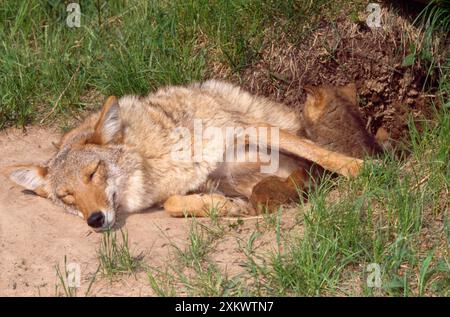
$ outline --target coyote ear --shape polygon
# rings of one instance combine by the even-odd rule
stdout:
[[[107,144],[120,139],[121,131],[121,126],[120,111],[118,102],[116,96],[111,96],[107,98],[104,104],[98,120],[95,126],[95,130],[93,135],[88,141],[88,143],[101,144]]]
[[[357,91],[355,83],[351,83],[347,85],[339,88],[340,92],[347,97],[352,104],[356,105],[358,104],[357,99]]]
[[[319,87],[305,86],[304,88],[307,93],[307,98],[303,108],[303,115],[305,119],[315,122],[319,120],[327,105],[325,97],[326,92],[323,87]]]
[[[28,190],[29,190],[42,197],[46,197],[49,195],[45,189],[45,178],[47,174],[47,168],[42,166],[34,165],[27,165],[25,166],[18,166],[11,172],[9,176],[11,180]]]
[[[309,106],[318,107],[323,107],[324,95],[325,92],[323,87],[318,87],[307,85],[303,87],[305,88],[304,89],[307,93],[307,102]]]

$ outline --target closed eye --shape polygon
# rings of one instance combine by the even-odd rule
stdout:
[[[75,199],[73,195],[69,194],[66,195],[62,197],[59,198],[66,204],[69,205],[74,205],[75,203]]]
[[[97,169],[89,175],[89,181],[91,182],[93,179],[97,171]]]
[[[96,174],[100,165],[100,162],[99,162],[93,171],[91,173],[90,172],[88,176],[89,182],[92,182],[94,177],[95,177]]]

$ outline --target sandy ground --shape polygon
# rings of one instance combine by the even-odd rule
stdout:
[[[56,265],[63,269],[65,256],[67,263],[77,263],[81,270],[81,286],[77,291],[77,296],[83,296],[88,288],[99,263],[97,253],[101,239],[101,234],[93,232],[81,218],[65,212],[62,208],[43,198],[23,193],[21,188],[9,180],[7,175],[11,165],[26,163],[43,163],[55,152],[52,142],[58,140],[59,134],[52,130],[29,126],[26,131],[18,129],[8,129],[0,131],[0,296],[53,296],[62,294],[62,289],[55,290],[56,285],[60,285],[56,272]],[[116,227],[125,229],[128,233],[131,251],[135,255],[142,255],[146,266],[160,269],[166,267],[174,257],[172,244],[182,249],[187,245],[191,219],[168,217],[163,210],[149,210],[148,212],[118,215]],[[242,272],[243,255],[238,249],[238,241],[246,241],[255,229],[255,223],[262,220],[258,218],[245,219],[245,224],[237,230],[229,229],[226,235],[214,249],[211,255],[214,262],[228,275],[234,275]],[[98,274],[89,292],[89,296],[134,296],[153,295],[146,272],[142,270],[134,276],[120,276],[116,281],[112,282]],[[275,240],[271,231],[256,243],[263,248],[272,248]],[[283,217],[282,227],[288,228],[293,223],[293,213]],[[234,219],[224,219],[225,227]],[[208,224],[209,219],[198,220]]]
[[[57,282],[55,265],[63,266],[65,255],[68,263],[72,262],[80,264],[82,285],[79,294],[83,293],[98,265],[96,251],[102,236],[91,231],[83,220],[66,212],[46,199],[22,193],[22,189],[10,182],[5,171],[9,165],[32,162],[42,162],[49,158],[55,150],[50,142],[58,140],[58,134],[52,131],[39,128],[29,128],[25,134],[22,130],[12,129],[5,130],[0,133],[0,287],[0,296],[54,296]],[[175,243],[185,241],[188,229],[187,220],[170,218],[161,210],[129,215],[119,215],[118,223],[126,228],[129,234],[131,249],[142,251],[146,261],[155,266],[161,265],[168,253],[168,237]],[[113,284],[101,280],[94,283],[91,294],[96,295],[143,295],[152,294],[144,272],[140,272],[136,277],[124,278]]]

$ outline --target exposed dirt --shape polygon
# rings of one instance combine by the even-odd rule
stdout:
[[[50,142],[58,140],[58,133],[38,128],[31,128],[25,133],[15,128],[0,132],[0,147],[2,151],[0,158],[0,185],[0,257],[0,295],[14,296],[54,296],[57,283],[55,265],[59,264],[63,269],[64,257],[67,256],[67,262],[78,263],[81,267],[82,287],[78,293],[83,294],[89,283],[91,275],[96,271],[98,264],[96,251],[102,235],[92,232],[80,218],[67,213],[47,200],[22,193],[21,189],[8,180],[5,174],[8,166],[25,162],[41,162],[49,158],[55,150]],[[130,234],[131,249],[138,253],[143,252],[145,259],[155,265],[160,265],[168,253],[167,238],[160,234],[161,230],[176,243],[182,244],[186,237],[188,226],[185,219],[174,219],[167,216],[162,210],[128,216],[125,225]],[[121,278],[119,282],[111,284],[103,280],[94,283],[91,294],[96,295],[142,295],[149,294],[151,290],[143,272],[138,274],[138,278],[130,277]],[[125,214],[119,217],[119,224],[125,222]]]

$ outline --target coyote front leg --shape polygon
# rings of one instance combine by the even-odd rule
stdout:
[[[247,202],[237,199],[228,198],[223,195],[215,193],[209,194],[174,195],[173,195],[164,202],[164,209],[170,216],[175,217],[193,216],[196,217],[205,217],[209,216],[213,213],[216,212],[218,216],[229,216],[250,215],[255,212],[253,208]]]
[[[271,135],[268,135],[267,142],[267,146],[273,149],[279,148],[278,149],[308,160],[317,164],[328,170],[342,175],[348,178],[357,175],[362,167],[363,163],[363,160],[347,156],[327,149],[317,144],[310,140],[290,133],[279,128],[279,137],[276,144],[272,144],[273,141]]]
[[[310,140],[289,133],[282,130],[279,131],[279,148],[297,156],[302,157],[315,163],[330,171],[340,174],[348,178],[356,176],[363,166],[363,160],[351,157],[335,152],[328,150],[321,146],[316,144]]]

